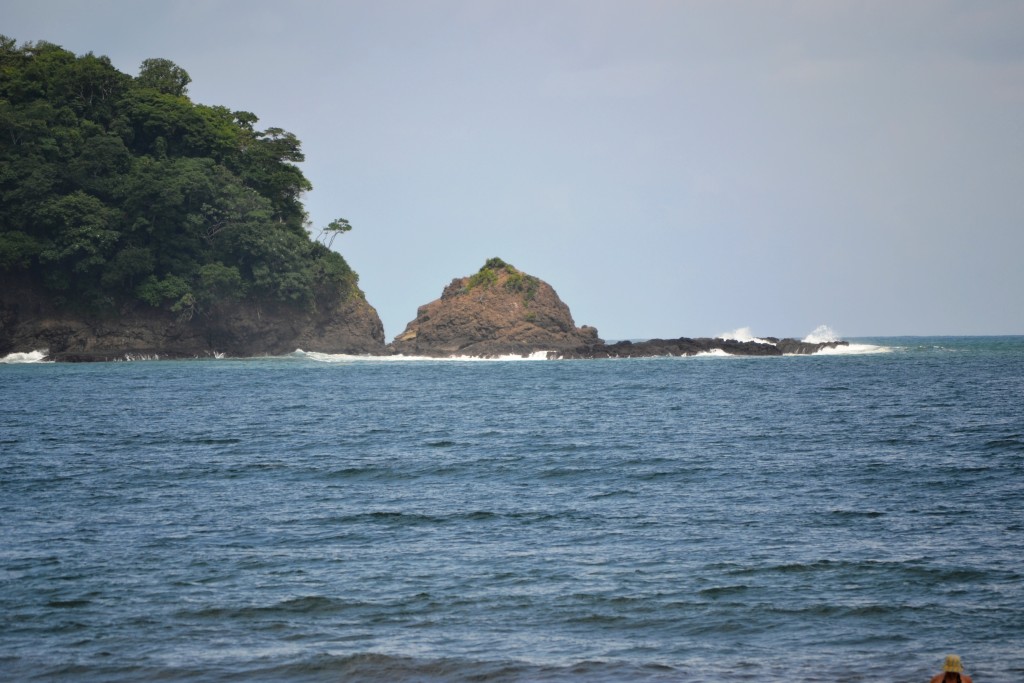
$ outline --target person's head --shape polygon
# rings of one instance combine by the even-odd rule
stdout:
[[[961,660],[959,656],[954,654],[951,654],[946,656],[943,667],[943,673],[953,673],[958,674],[963,673],[963,668]]]

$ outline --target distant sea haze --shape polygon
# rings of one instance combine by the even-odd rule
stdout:
[[[0,669],[3,680],[388,681],[928,681],[955,652],[976,681],[1019,683],[1024,677],[1024,337],[854,339],[849,347],[808,356],[666,358],[517,362],[354,357],[298,352],[283,357],[85,364],[46,363],[38,353],[9,356],[0,365]]]

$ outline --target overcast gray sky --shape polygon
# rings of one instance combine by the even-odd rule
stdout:
[[[933,1],[375,0],[329,2],[264,0],[0,0],[0,32],[21,41],[48,40],[77,53],[106,54],[120,70],[134,75],[145,57],[168,58],[191,73],[193,101],[255,112],[262,127],[279,126],[299,136],[307,159],[302,168],[315,187],[304,199],[315,227],[344,216],[355,228],[334,243],[356,270],[391,339],[453,278],[474,272],[495,255],[553,284],[580,324],[594,324],[605,339],[712,335],[746,326],[759,335],[803,336],[825,323],[844,336],[1024,333],[1024,1]]]

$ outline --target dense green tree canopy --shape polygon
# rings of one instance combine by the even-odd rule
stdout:
[[[296,164],[304,159],[298,138],[279,128],[257,129],[255,114],[193,103],[187,96],[188,72],[166,59],[145,59],[136,79],[117,71],[106,57],[78,56],[48,42],[22,44],[0,35],[0,270],[33,278],[61,304],[104,308],[139,302],[192,316],[218,301],[248,297],[311,306],[357,292],[356,277],[341,256],[309,237],[301,195],[312,187]],[[335,221],[326,229],[336,235],[349,224]]]
[[[169,60],[157,58],[151,58],[143,61],[140,67],[139,74],[136,79],[137,84],[142,87],[159,91],[163,93],[178,96],[186,95],[187,85],[191,82],[191,78],[186,71]]]

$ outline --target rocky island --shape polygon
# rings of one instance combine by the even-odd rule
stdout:
[[[476,274],[452,280],[439,299],[419,307],[417,316],[389,346],[391,352],[404,355],[439,357],[460,356],[492,357],[506,355],[527,355],[539,351],[564,352],[600,343],[596,329],[588,326],[576,327],[568,307],[558,296],[550,285],[536,277],[524,273],[499,258],[491,258]]]
[[[598,331],[590,326],[577,327],[568,307],[549,284],[512,266],[499,258],[492,258],[475,274],[453,280],[444,290],[440,298],[420,307],[416,316],[388,347],[390,352],[406,355],[437,357],[467,356],[492,357],[545,352],[549,359],[629,358],[663,356],[687,356],[718,351],[733,355],[773,356],[788,354],[808,354],[846,344],[840,341],[813,343],[790,339],[767,338],[762,342],[709,338],[655,339],[637,342],[625,341],[606,343],[598,337]]]

